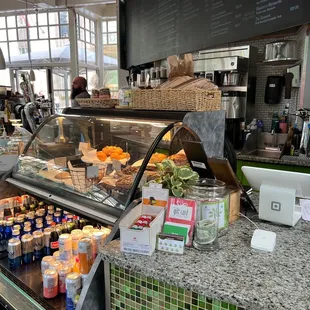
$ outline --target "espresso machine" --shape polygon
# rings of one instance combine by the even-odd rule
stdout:
[[[254,110],[256,82],[256,68],[258,53],[258,49],[251,46],[240,46],[238,47],[207,50],[199,52],[199,56],[194,62],[194,72],[197,77],[204,77],[208,78],[216,84],[222,92],[222,107],[226,112],[226,134],[236,149],[241,149],[243,145],[244,135],[244,131],[246,124],[250,123],[254,117]]]

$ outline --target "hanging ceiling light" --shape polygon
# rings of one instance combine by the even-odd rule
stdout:
[[[0,50],[0,70],[5,70],[6,68],[6,64],[3,53],[1,47]]]

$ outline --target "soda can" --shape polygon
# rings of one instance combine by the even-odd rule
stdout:
[[[47,228],[52,226],[54,222],[52,220],[48,220],[47,222],[46,220],[46,224],[45,227]]]
[[[25,228],[24,226],[23,235],[30,234],[31,236],[32,230],[31,226],[26,226]]]
[[[18,217],[17,220],[17,225],[21,226],[20,227],[21,232],[22,231],[24,227],[24,219],[22,217]]]
[[[59,238],[59,244],[60,260],[63,261],[67,261],[71,259],[72,255],[72,238],[70,234],[61,234]]]
[[[42,224],[43,223],[43,219],[40,217],[38,217],[38,219],[37,217],[35,221],[36,225],[41,223]]]
[[[48,269],[44,271],[43,278],[43,296],[48,299],[56,297],[58,293],[58,275],[57,271]]]
[[[33,231],[34,245],[34,256],[36,260],[40,260],[43,258],[44,254],[44,236],[43,232],[39,231],[35,231],[34,233]]]
[[[53,254],[51,252],[50,245],[50,241],[51,231],[53,231],[49,228],[45,228],[43,233],[44,235],[44,254],[45,256]]]
[[[80,264],[80,273],[84,274],[88,274],[90,271],[92,264],[93,261],[92,256],[93,258],[92,252],[91,239],[89,238],[82,238],[79,242],[78,246],[78,250],[79,254],[78,253]]]
[[[9,267],[13,270],[14,270],[20,267],[22,263],[22,257],[21,242],[20,240],[16,238],[13,238],[8,241],[8,253]]]
[[[75,309],[75,305],[74,301],[77,295],[79,295],[82,287],[81,286],[81,278],[79,274],[74,272],[73,273],[69,273],[66,278],[66,310],[73,310]]]
[[[46,211],[44,210],[46,209],[39,209],[38,211],[38,215],[41,219],[42,217],[42,221],[44,219]]]
[[[28,220],[31,224],[32,230],[34,230],[35,226],[35,217],[33,213],[29,212],[27,215]]]
[[[67,221],[67,217],[70,213],[67,211],[63,211],[63,215],[64,219],[66,219]]]
[[[53,253],[53,256],[56,261],[60,261],[60,253],[61,252],[57,251]]]
[[[15,238],[20,240],[21,238],[20,230],[16,229],[12,231],[12,238]]]
[[[12,230],[21,230],[21,229],[20,225],[16,224],[18,225],[13,225],[12,228]]]
[[[94,260],[97,256],[100,249],[103,245],[104,241],[106,237],[106,236],[105,232],[101,231],[97,231],[99,232],[93,232],[92,237],[92,244],[93,258]]]
[[[73,215],[72,214],[68,214],[66,218],[66,219],[68,223],[72,223],[73,221]]]
[[[62,265],[61,269],[59,271],[59,293],[61,293],[65,294],[66,292],[66,278],[69,273],[71,273],[71,268],[67,265]]]
[[[41,262],[41,268],[42,276],[43,276],[45,271],[48,269],[49,269],[49,265],[50,265],[53,260],[54,262],[54,260],[53,256],[47,256],[43,257],[43,258]]]
[[[24,264],[28,264],[33,262],[34,254],[34,240],[32,235],[30,234],[26,234],[22,236],[21,240],[22,248],[23,260]]]
[[[76,230],[72,230],[71,234],[72,240],[72,252],[73,256],[77,256],[78,254],[78,244],[79,240],[83,238],[83,234],[82,230],[78,229],[74,229]]]
[[[56,261],[54,257],[53,256],[54,260],[49,264],[49,269],[54,270],[58,272],[59,272],[60,268],[61,270],[62,265],[60,261]]]
[[[50,205],[47,207],[48,211],[50,210],[54,211],[54,206],[52,205]]]
[[[84,226],[82,230],[84,234],[85,231],[90,231],[94,229],[95,228],[91,225],[88,225]]]
[[[54,215],[54,222],[57,224],[61,224],[61,219],[62,221],[61,217],[61,213],[59,212],[55,212]]]
[[[55,210],[48,210],[48,214],[47,212],[48,216],[52,216],[53,217],[55,212],[53,211]]]
[[[32,224],[31,221],[28,220],[24,222],[24,227],[30,226],[31,228]]]
[[[45,218],[46,221],[53,221],[53,216],[51,215],[47,215]]]
[[[43,223],[41,222],[42,223],[37,223],[36,226],[36,231],[40,231],[43,232],[44,228],[43,227]]]

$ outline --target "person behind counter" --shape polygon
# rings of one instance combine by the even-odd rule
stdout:
[[[71,96],[72,103],[72,107],[78,107],[80,106],[76,99],[81,98],[90,98],[90,96],[87,90],[87,80],[83,77],[82,77],[78,76],[80,77],[75,77],[72,83]]]

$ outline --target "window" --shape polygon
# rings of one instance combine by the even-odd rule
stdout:
[[[118,87],[119,89],[118,82],[118,70],[105,70],[104,73],[104,85],[110,89],[111,95],[113,98],[117,98],[118,92]]]
[[[117,57],[118,59],[117,46],[117,24],[116,20],[112,20],[114,21],[104,21],[102,22],[103,38],[103,50],[104,64],[104,68],[114,68],[118,66]]]
[[[58,12],[41,12],[25,15],[20,14],[15,16],[0,17],[0,46],[4,54],[6,61],[10,63],[29,64],[31,59],[32,64],[38,63],[61,62],[70,62],[70,46],[68,38],[69,36],[69,23],[67,10]]]
[[[57,113],[61,113],[62,109],[63,109],[68,106],[69,106],[70,100],[70,92],[71,86],[69,83],[71,80],[71,76],[69,68],[55,68],[54,67],[52,76],[53,80],[54,95],[55,109]]]
[[[88,85],[88,89],[89,93],[93,88],[95,88],[99,87],[99,82],[98,77],[97,70],[90,69],[84,68],[80,68],[79,72],[79,76],[81,76],[87,79]]]
[[[96,52],[96,34],[95,21],[92,20],[79,14],[77,16],[77,27],[78,49],[78,58],[80,63],[84,64],[97,65]]]
[[[119,87],[118,80],[118,53],[117,42],[118,44],[117,37],[117,22],[116,18],[112,20],[105,20],[102,22],[103,50],[103,55],[104,71],[103,75],[104,85],[110,88],[111,94],[113,98],[117,98],[118,91]]]

